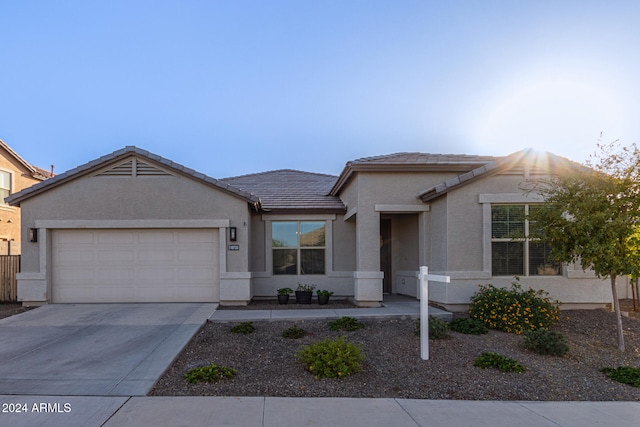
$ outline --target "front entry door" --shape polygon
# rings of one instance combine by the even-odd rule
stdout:
[[[392,293],[392,285],[391,246],[391,219],[381,219],[380,224],[380,269],[384,272],[383,285],[383,293]]]

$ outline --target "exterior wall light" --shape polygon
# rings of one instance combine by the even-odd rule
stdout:
[[[29,228],[28,233],[28,241],[31,242],[37,242],[38,240],[38,229],[36,228]]]
[[[229,237],[230,241],[234,242],[237,241],[237,228],[235,227],[230,227],[229,230]]]

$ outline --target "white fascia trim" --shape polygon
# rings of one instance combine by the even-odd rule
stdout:
[[[430,211],[430,205],[404,205],[382,204],[375,204],[373,209],[377,212],[394,213],[409,213],[426,212]]]
[[[36,220],[35,224],[36,228],[43,229],[127,229],[150,228],[224,228],[229,227],[230,220],[226,219],[200,220],[148,220],[143,220]]]
[[[539,203],[544,202],[543,197],[537,194],[529,193],[530,194],[518,193],[501,193],[499,194],[479,194],[479,203],[483,204],[488,203],[516,203],[520,204],[529,203]]]

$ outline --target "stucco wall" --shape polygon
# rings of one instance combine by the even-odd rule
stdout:
[[[490,261],[490,203],[482,204],[480,198],[490,199],[494,198],[504,203],[524,203],[528,197],[520,187],[524,180],[524,175],[497,175],[474,182],[448,193],[431,204],[431,214],[436,222],[443,219],[438,204],[446,202],[447,239],[446,245],[447,261],[444,268],[440,268],[436,255],[432,257],[433,269],[451,276],[451,284],[430,283],[430,299],[452,310],[464,310],[469,301],[470,296],[478,289],[478,285],[489,283],[499,287],[508,287],[515,278],[504,276],[492,277]],[[570,265],[564,267],[562,276],[521,276],[520,280],[524,288],[545,289],[551,297],[565,303],[565,307],[594,306],[610,302],[611,292],[608,280],[599,279],[589,272],[583,272],[580,266]],[[624,286],[620,281],[619,292],[624,296]]]
[[[353,274],[355,263],[355,224],[351,221],[345,221],[342,214],[269,214],[253,215],[253,231],[260,230],[252,235],[252,257],[256,257],[252,262],[252,287],[255,297],[262,298],[272,298],[276,296],[276,289],[283,287],[289,287],[295,290],[299,283],[312,284],[318,289],[326,289],[334,292],[336,297],[353,296]],[[271,221],[316,221],[318,220],[326,221],[327,226],[326,251],[326,275],[272,275],[271,243]]]
[[[148,219],[152,220],[221,219],[229,220],[229,226],[237,227],[239,251],[228,251],[226,255],[228,272],[248,272],[249,226],[249,208],[247,202],[217,189],[182,176],[131,177],[113,176],[81,177],[80,178],[35,196],[22,202],[21,206],[23,214],[23,234],[29,227],[35,227],[38,220],[129,220]],[[24,245],[22,267],[22,272],[39,271],[39,246],[36,242]]]

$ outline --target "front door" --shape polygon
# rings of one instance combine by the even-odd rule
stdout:
[[[381,219],[380,224],[380,269],[384,272],[383,285],[383,293],[392,293],[392,282],[391,243],[391,219]]]

